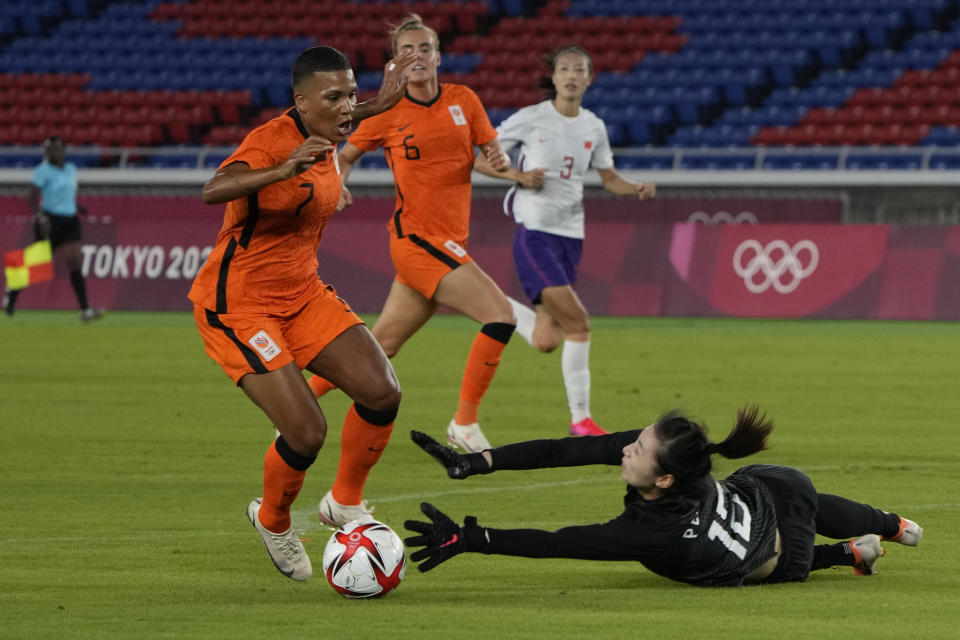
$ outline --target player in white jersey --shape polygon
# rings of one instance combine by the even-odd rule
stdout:
[[[581,106],[583,96],[592,80],[592,63],[588,54],[580,47],[564,47],[550,59],[551,76],[540,81],[549,99],[517,111],[497,128],[499,142],[506,151],[519,145],[519,156],[515,168],[499,173],[479,154],[473,168],[484,175],[515,181],[505,199],[504,210],[518,222],[513,251],[519,277],[534,309],[510,299],[517,319],[516,332],[541,352],[552,352],[563,339],[562,369],[571,415],[571,435],[599,435],[608,433],[593,421],[590,409],[590,378],[589,363],[590,329],[588,313],[573,288],[581,255],[584,234],[583,177],[591,166],[596,169],[607,192],[645,200],[655,196],[654,183],[631,183],[617,174],[603,120]]]

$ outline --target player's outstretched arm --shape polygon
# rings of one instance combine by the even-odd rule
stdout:
[[[399,54],[385,65],[383,79],[377,96],[363,103],[356,105],[352,118],[355,123],[383,112],[395,106],[403,96],[407,86],[408,78],[404,73],[415,60],[415,55],[411,50]]]
[[[475,517],[467,515],[462,526],[457,524],[450,518],[430,503],[423,502],[420,510],[429,518],[430,522],[408,520],[404,523],[405,528],[420,535],[408,537],[403,542],[409,547],[424,547],[413,552],[410,556],[411,561],[416,562],[423,560],[418,566],[419,571],[426,572],[454,556],[467,551],[479,551],[488,540],[485,529],[479,526]]]
[[[274,166],[256,170],[252,169],[244,162],[235,162],[221,169],[204,185],[201,196],[206,204],[221,204],[247,196],[273,183],[288,179],[305,171],[318,161],[326,159],[326,153],[335,152],[335,146],[329,141],[319,136],[311,136],[291,152],[284,161]]]
[[[598,173],[604,186],[605,190],[616,195],[623,195],[625,196],[634,195],[640,200],[646,200],[655,197],[656,193],[656,188],[655,184],[650,182],[634,183],[625,180],[618,174],[614,168],[598,169]]]
[[[527,188],[540,189],[543,185],[545,173],[545,169],[541,168],[537,168],[527,171],[521,171],[511,166],[505,170],[498,170],[493,168],[485,153],[480,152],[476,155],[473,169],[483,175],[494,178],[507,180],[518,183],[522,186]]]
[[[488,473],[492,471],[491,466],[482,453],[460,454],[453,449],[442,445],[426,433],[411,430],[411,439],[427,453],[440,463],[447,471],[449,477],[455,479],[463,479],[471,475],[481,473]]]

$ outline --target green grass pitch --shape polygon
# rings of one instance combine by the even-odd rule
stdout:
[[[0,638],[546,638],[956,638],[960,624],[960,499],[960,385],[960,326],[945,323],[595,318],[592,356],[594,417],[609,429],[646,426],[667,408],[679,407],[707,423],[716,440],[726,434],[738,406],[755,401],[777,419],[770,450],[741,462],[718,459],[717,476],[747,462],[777,462],[805,469],[819,488],[911,516],[927,529],[922,545],[915,549],[888,543],[878,577],[857,578],[850,569],[815,572],[806,583],[723,590],[700,589],[667,581],[632,563],[538,560],[466,554],[422,575],[411,565],[400,588],[379,601],[347,601],[334,593],[319,573],[321,553],[329,534],[313,511],[333,479],[346,398],[336,391],[321,401],[331,425],[330,436],[295,505],[294,520],[315,563],[315,577],[303,584],[286,580],[274,569],[246,518],[245,505],[260,492],[263,453],[273,434],[268,422],[206,356],[189,314],[111,313],[97,323],[81,327],[74,312],[25,312],[0,320],[0,483]],[[601,521],[619,513],[623,491],[617,469],[603,467],[502,473],[455,482],[409,441],[410,428],[425,430],[440,438],[455,408],[462,367],[477,326],[461,318],[440,315],[412,339],[394,361],[405,395],[392,441],[368,483],[367,495],[379,518],[397,529],[428,499],[457,519],[472,513],[486,526],[548,528]],[[568,419],[558,354],[538,354],[516,337],[509,346],[481,411],[482,426],[493,443],[565,435]]]

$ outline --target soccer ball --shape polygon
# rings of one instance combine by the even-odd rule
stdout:
[[[396,587],[404,576],[406,565],[405,550],[401,539],[388,525],[375,521],[351,521],[338,529],[327,542],[323,556],[323,569],[327,580],[336,592],[347,598],[360,598],[381,597]]]

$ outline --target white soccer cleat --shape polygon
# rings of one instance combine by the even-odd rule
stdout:
[[[366,501],[362,501],[359,505],[342,505],[334,499],[330,489],[321,500],[318,508],[320,520],[331,527],[340,527],[351,521],[368,522],[373,521],[373,508],[368,507]]]
[[[916,523],[906,518],[900,517],[900,525],[897,534],[889,538],[883,538],[906,546],[917,546],[923,535],[923,528]]]
[[[450,444],[463,449],[469,452],[478,453],[493,448],[484,435],[477,422],[469,425],[459,425],[452,419],[447,428],[447,439]]]
[[[854,570],[857,575],[873,575],[877,573],[875,566],[878,559],[883,556],[885,552],[880,543],[880,537],[874,534],[868,534],[850,541],[850,547],[855,559]]]
[[[283,533],[277,534],[266,529],[259,521],[258,514],[262,499],[258,497],[254,499],[248,504],[247,511],[248,518],[260,535],[271,559],[278,570],[285,576],[294,580],[301,581],[308,579],[312,574],[312,566],[302,543],[293,531],[292,527]]]
[[[81,322],[85,323],[89,322],[93,320],[100,319],[103,315],[103,309],[88,308],[83,309],[80,313],[80,318]]]

